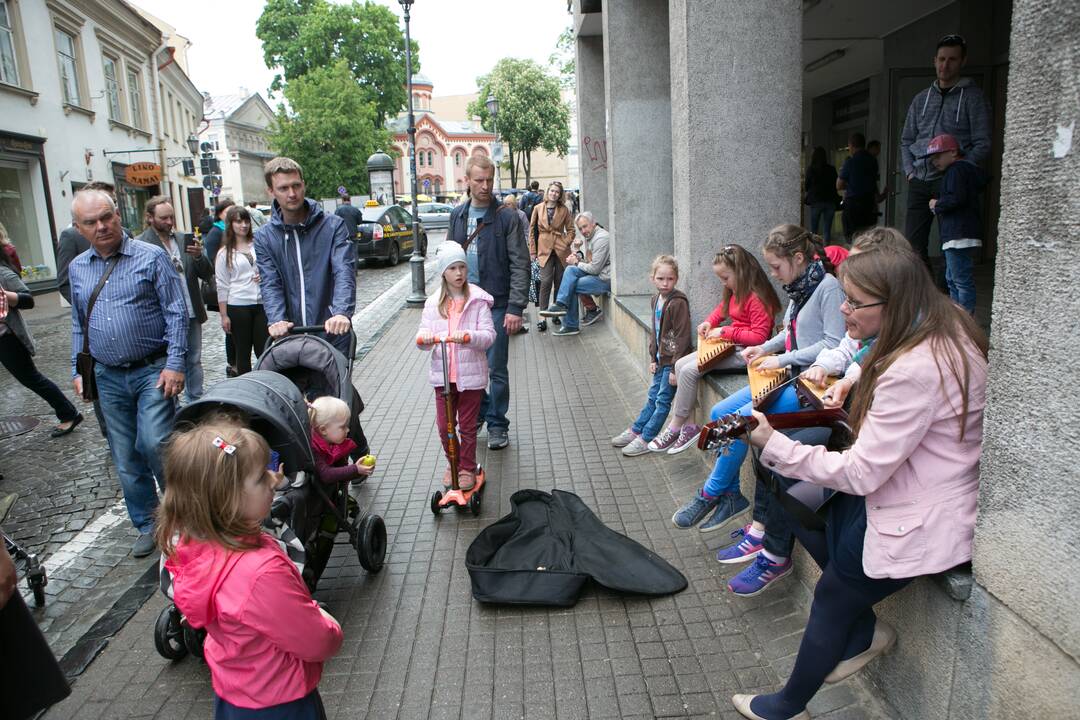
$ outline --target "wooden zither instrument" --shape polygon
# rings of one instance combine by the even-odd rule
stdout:
[[[802,400],[812,407],[819,410],[824,409],[823,398],[826,392],[839,378],[832,376],[827,377],[825,386],[821,387],[800,376],[796,381],[796,391]]]
[[[789,381],[790,371],[788,367],[771,370],[763,370],[758,368],[758,362],[754,362],[747,367],[747,371],[754,409],[760,409],[774,399]]]
[[[712,369],[723,359],[732,355],[736,347],[734,343],[721,339],[708,339],[698,335],[697,362],[698,372],[703,373]]]

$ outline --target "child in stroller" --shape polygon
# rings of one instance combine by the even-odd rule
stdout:
[[[316,473],[320,482],[332,485],[345,482],[358,484],[371,475],[375,464],[363,462],[372,456],[356,455],[357,444],[348,436],[351,418],[349,405],[340,399],[332,396],[322,396],[309,404],[309,417],[312,431],[311,438],[312,449],[315,457]]]

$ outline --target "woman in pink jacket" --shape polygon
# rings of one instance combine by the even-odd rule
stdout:
[[[460,443],[458,481],[461,490],[471,490],[475,484],[477,419],[483,396],[488,384],[488,365],[486,351],[495,341],[495,332],[491,310],[494,303],[493,297],[479,287],[468,283],[465,251],[456,243],[442,243],[436,253],[436,264],[441,280],[440,289],[426,300],[417,337],[417,346],[425,351],[438,338],[449,336],[455,341],[432,350],[429,378],[436,395],[437,428],[445,450],[448,454],[448,438],[443,430],[447,423],[445,404],[441,397],[444,383],[441,351],[448,350],[449,379]],[[451,471],[448,465],[444,477],[444,486],[452,485]],[[462,342],[467,334],[469,338],[467,343]]]
[[[261,521],[267,516],[280,474],[267,470],[270,454],[266,441],[256,432],[227,423],[210,423],[173,436],[165,456],[166,489],[157,520],[156,539],[166,558],[165,565],[173,577],[173,601],[194,628],[206,628],[204,656],[210,670],[215,699],[215,719],[319,720],[326,717],[318,691],[323,662],[336,654],[343,640],[340,624],[312,599],[299,573],[275,539],[261,531]]]
[[[753,413],[759,424],[749,441],[761,450],[761,463],[775,474],[806,481],[839,491],[829,502],[827,528],[823,534],[798,530],[799,538],[824,571],[815,590],[811,612],[792,674],[783,689],[771,695],[735,695],[732,702],[744,717],[771,720],[809,717],[804,707],[824,682],[836,682],[854,673],[895,643],[896,632],[873,614],[873,605],[906,586],[914,577],[940,572],[970,560],[976,515],[987,367],[987,338],[969,316],[936,289],[923,265],[909,251],[880,248],[849,257],[840,271],[847,299],[841,307],[849,334],[855,339],[878,337],[865,361],[852,400],[850,422],[857,439],[842,453],[802,444],[772,429],[763,414]]]

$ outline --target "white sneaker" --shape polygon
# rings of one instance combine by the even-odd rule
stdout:
[[[628,428],[618,435],[612,438],[611,442],[612,446],[621,448],[630,444],[634,439],[639,437],[638,433],[634,433],[631,428]]]
[[[648,444],[641,436],[636,436],[629,444],[622,448],[622,452],[624,456],[631,457],[649,453],[650,452]]]

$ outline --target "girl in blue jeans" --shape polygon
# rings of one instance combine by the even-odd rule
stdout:
[[[834,269],[825,252],[821,238],[796,225],[781,225],[771,230],[763,247],[763,254],[771,275],[781,282],[790,299],[784,318],[784,329],[763,344],[745,349],[742,354],[746,362],[764,370],[790,366],[795,374],[813,362],[820,350],[837,346],[844,334],[844,322],[839,308],[845,296],[832,273]],[[713,470],[700,491],[673,515],[672,521],[678,528],[690,528],[701,522],[712,510],[713,514],[700,528],[703,533],[723,530],[749,508],[749,502],[739,491],[739,469],[747,453],[747,444],[739,439],[719,454]],[[750,389],[748,385],[716,404],[710,414],[712,421],[731,413],[749,416],[752,408]],[[792,412],[801,408],[794,387],[789,384],[765,409],[773,413]],[[791,570],[790,560],[778,557],[780,571],[777,577]]]
[[[658,292],[652,299],[652,332],[649,346],[651,383],[646,402],[638,417],[631,426],[612,439],[612,445],[621,448],[624,455],[635,456],[649,453],[648,443],[660,433],[669,413],[675,390],[668,380],[676,361],[691,351],[693,332],[691,325],[688,298],[674,287],[678,280],[678,262],[671,255],[659,255],[652,263],[650,277]]]

